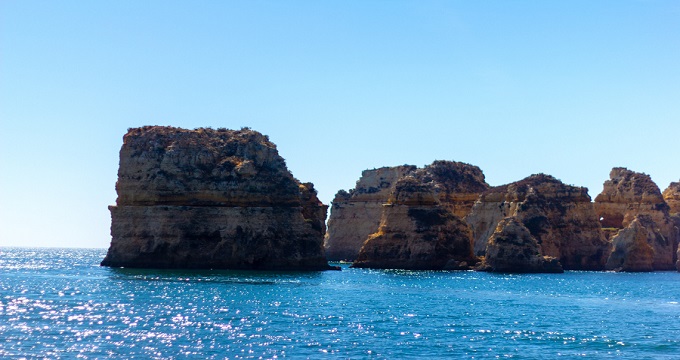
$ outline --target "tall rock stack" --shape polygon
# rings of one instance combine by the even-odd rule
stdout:
[[[441,205],[458,217],[463,218],[469,214],[473,206],[481,194],[489,188],[482,170],[476,166],[461,162],[438,160],[429,165],[415,171],[413,176],[418,179],[424,184],[430,185],[433,189],[434,193]]]
[[[539,253],[527,257],[527,268],[534,272],[544,265],[535,261],[539,256],[548,262],[545,268],[547,272],[554,272],[557,267],[549,264],[552,258],[558,259],[564,270],[602,270],[609,250],[609,244],[602,234],[598,220],[586,188],[567,185],[549,175],[538,174],[510,184],[492,188],[483,193],[466,219],[473,231],[475,255],[488,255],[487,265],[498,261],[494,258],[500,252],[489,253],[489,241],[496,233],[500,232],[492,245],[509,244],[507,241],[498,242],[515,233],[526,249],[533,249],[532,241],[527,240],[525,232],[516,224],[521,224],[535,240],[540,249]],[[504,226],[498,227],[504,221]]]
[[[472,254],[471,235],[467,224],[441,204],[431,184],[425,183],[411,175],[398,180],[393,193],[384,208],[379,229],[367,239],[352,266],[360,268],[407,269],[417,270],[468,269],[476,260]]]
[[[611,241],[614,246],[612,257],[607,263],[607,270],[639,271],[666,270],[675,269],[678,234],[678,230],[670,216],[670,209],[658,187],[647,174],[636,172],[620,167],[612,169],[609,180],[605,181],[603,191],[595,198],[595,207],[603,227],[612,233]],[[651,251],[644,250],[640,239],[645,236]]]
[[[112,218],[112,242],[102,265],[117,267],[170,268],[271,269],[329,270],[323,251],[326,208],[318,199],[312,183],[299,183],[287,169],[284,160],[268,137],[246,128],[240,130],[184,129],[169,127],[148,126],[129,130],[124,137],[116,186],[118,197],[116,205],[110,207]]]
[[[669,206],[669,213],[677,229],[680,229],[680,182],[672,182],[666,190],[664,190],[663,195],[664,199]],[[680,247],[679,245],[676,255],[676,266],[678,271],[680,271]],[[680,242],[680,232],[676,242]]]
[[[461,218],[467,215],[481,192],[489,188],[482,172],[477,166],[455,161],[436,161],[420,169],[408,165],[364,171],[355,188],[348,192],[339,191],[332,203],[325,246],[329,260],[355,260],[361,248],[368,236],[378,231],[383,213],[383,206],[392,194],[397,180],[409,176],[428,187],[442,208]]]
[[[507,217],[500,221],[495,230],[489,238],[487,243],[484,263],[479,270],[494,272],[525,273],[562,273],[563,269],[558,259],[553,257],[543,256],[541,253],[541,247],[537,240],[531,233],[528,228],[515,217]]]
[[[664,191],[662,194],[664,200],[669,207],[669,213],[672,218],[676,221],[676,226],[680,226],[680,182],[672,182]]]
[[[387,202],[397,180],[403,176],[416,170],[415,166],[404,165],[395,167],[385,167],[377,169],[363,171],[361,177],[357,182],[355,188],[347,192],[342,190],[337,193],[331,205],[331,213],[328,223],[328,230],[325,241],[326,257],[331,261],[354,261],[361,247],[370,234],[374,233],[379,227],[383,209],[382,205]]]

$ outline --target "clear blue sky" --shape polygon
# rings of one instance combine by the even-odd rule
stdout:
[[[0,246],[107,247],[110,241],[108,205],[114,203],[119,151],[126,128],[147,125],[170,125],[188,128],[205,126],[235,128],[247,126],[271,136],[296,178],[315,183],[321,199],[328,204],[337,190],[352,188],[363,169],[404,164],[425,165],[436,159],[463,161],[480,166],[492,186],[508,183],[542,171],[571,184],[589,187],[592,198],[599,192],[613,165],[649,173],[662,189],[680,178],[680,1],[237,1],[62,1],[0,0]]]

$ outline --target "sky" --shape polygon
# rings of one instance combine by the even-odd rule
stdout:
[[[675,0],[527,1],[364,1],[207,1],[123,1],[68,1],[0,0],[0,246],[107,248],[110,242],[110,215],[107,206],[115,203],[118,154],[126,129],[146,125],[168,125],[186,128],[206,127],[238,129],[245,126],[269,135],[297,179],[314,183],[322,201],[329,204],[337,190],[352,188],[364,169],[407,164],[423,166],[435,160],[457,160],[481,167],[490,185],[506,184],[536,173],[548,173],[568,184],[588,187],[594,199],[615,165],[649,174],[662,190],[680,178],[680,2]]]

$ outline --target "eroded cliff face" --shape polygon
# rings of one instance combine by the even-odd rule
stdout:
[[[666,190],[664,190],[663,195],[664,199],[669,206],[669,212],[670,216],[673,221],[676,228],[680,230],[680,182],[672,182]],[[680,270],[680,246],[679,246],[676,253],[676,267],[679,272]],[[680,231],[676,240],[676,242],[680,242]]]
[[[647,174],[631,171],[625,168],[618,167],[611,170],[609,180],[605,181],[603,191],[595,199],[595,208],[603,228],[610,228],[621,229],[627,227],[638,214],[649,215],[654,221],[663,221],[668,213],[668,207],[658,187]]]
[[[668,240],[661,233],[655,222],[647,215],[637,215],[631,223],[625,228],[621,230],[612,238],[613,250],[606,263],[606,270],[643,272],[648,271],[652,271],[656,269],[668,268],[669,264],[673,264],[673,255],[671,251],[663,250],[670,245]]]
[[[363,171],[361,177],[357,182],[355,188],[349,192],[341,191],[337,193],[331,205],[331,213],[328,223],[328,231],[324,244],[328,261],[354,261],[361,247],[371,233],[376,232],[380,224],[384,204],[387,202],[397,180],[403,176],[414,171],[417,167],[405,165],[394,167],[385,167],[377,169]]]
[[[557,258],[565,270],[603,270],[610,245],[603,236],[598,220],[586,188],[567,185],[549,175],[537,174],[511,184],[492,188],[483,193],[465,220],[470,224],[473,234],[475,255],[486,255],[488,241],[504,218],[511,217],[523,225],[536,240],[540,246],[540,256]]]
[[[669,214],[675,222],[676,226],[680,228],[680,182],[672,182],[666,190],[662,194],[665,201],[669,207]]]
[[[612,233],[613,251],[607,264],[608,269],[615,269],[625,271],[637,271],[667,270],[674,269],[677,257],[678,228],[669,213],[670,209],[659,189],[649,175],[632,171],[625,168],[614,168],[610,173],[610,179],[605,181],[603,191],[595,198],[595,207],[603,227]],[[640,240],[644,235],[650,237],[645,241]],[[672,197],[672,189],[668,196]],[[637,219],[636,225],[632,223]],[[648,247],[654,251],[648,251]]]
[[[325,244],[328,260],[355,260],[363,244],[369,236],[377,231],[383,214],[383,204],[387,203],[398,179],[408,176],[429,187],[442,208],[461,218],[468,214],[479,194],[489,187],[481,170],[477,167],[466,163],[451,161],[437,161],[420,169],[408,165],[364,171],[355,188],[349,192],[339,191],[332,203]]]
[[[202,129],[190,130],[170,127],[149,126],[129,130],[124,139],[120,154],[120,164],[116,188],[118,195],[116,206],[111,206],[112,222],[112,242],[102,265],[118,267],[255,269],[287,269],[318,270],[329,269],[323,250],[326,208],[318,199],[311,183],[301,183],[292,176],[275,146],[266,136],[251,130]]]
[[[524,225],[514,217],[509,217],[501,220],[487,242],[485,259],[479,270],[495,272],[526,273],[562,273],[563,271],[561,264],[557,258],[543,256],[541,248],[537,240]]]
[[[378,231],[368,237],[351,267],[361,268],[406,269],[420,270],[467,269],[477,261],[472,253],[471,234],[467,224],[441,205],[433,186],[411,176],[406,176],[397,181],[395,188],[387,203],[383,207],[381,222]]]

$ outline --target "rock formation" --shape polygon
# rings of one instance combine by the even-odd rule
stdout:
[[[670,216],[669,207],[656,184],[652,180],[649,175],[632,171],[625,168],[614,168],[610,173],[610,179],[605,181],[603,191],[595,198],[595,208],[603,227],[614,235],[611,237],[614,247],[610,260],[607,264],[608,269],[619,269],[629,271],[648,271],[644,264],[648,263],[652,266],[652,270],[667,270],[674,269],[677,256],[678,229]],[[649,253],[640,239],[632,241],[645,234],[649,237],[644,243],[650,245],[653,251]],[[643,251],[645,254],[621,254],[627,251]],[[653,260],[640,260],[648,256],[653,256]],[[636,224],[632,224],[639,216],[643,216]],[[671,191],[668,197],[673,197]]]
[[[649,215],[638,215],[634,219],[627,227],[621,230],[612,238],[613,250],[606,263],[606,270],[643,272],[665,267],[673,261],[671,252],[662,253],[667,258],[663,259],[658,257],[655,248],[668,246],[668,240],[660,233],[658,228]]]
[[[149,126],[129,130],[124,139],[120,154],[120,164],[116,186],[118,197],[116,205],[110,207],[112,218],[112,242],[102,265],[117,267],[259,269],[329,270],[323,251],[326,208],[317,198],[312,184],[298,182],[287,169],[284,160],[266,136],[246,128],[239,131],[203,129],[189,130],[170,127]]]
[[[540,256],[557,258],[565,270],[603,270],[606,257],[609,252],[609,244],[602,234],[598,220],[586,188],[567,185],[548,175],[538,174],[510,184],[492,188],[483,193],[466,219],[472,228],[475,254],[480,256],[486,254],[489,239],[494,234],[502,220],[510,216],[523,225],[536,240],[540,247]]]
[[[325,243],[328,260],[354,260],[369,235],[375,233],[380,225],[384,205],[394,190],[394,185],[399,178],[409,176],[428,186],[443,208],[462,218],[470,211],[480,193],[488,188],[481,170],[477,167],[466,163],[450,161],[436,161],[421,169],[408,165],[364,171],[355,188],[349,192],[339,191],[331,205],[331,213],[328,224],[328,232]]]
[[[466,269],[476,261],[472,253],[470,229],[464,222],[440,204],[433,186],[411,176],[398,179],[393,193],[384,208],[379,230],[368,237],[352,266],[360,268],[407,269],[418,270]]]
[[[488,239],[484,263],[479,269],[485,271],[519,273],[562,273],[563,269],[558,259],[541,255],[541,247],[536,239],[524,225],[514,217],[508,217],[500,221],[494,232]]]
[[[680,182],[672,182],[666,190],[662,194],[665,201],[669,207],[669,214],[674,221],[676,225],[676,227],[680,228]]]
[[[664,199],[669,206],[669,212],[670,216],[674,223],[676,228],[680,229],[680,182],[672,182],[666,190],[664,190],[663,195]],[[676,253],[676,266],[678,271],[680,271],[680,246]],[[675,241],[680,243],[680,233]]]
[[[331,205],[331,213],[328,223],[328,230],[325,241],[326,257],[331,261],[338,261],[342,260],[351,261],[355,260],[361,247],[370,234],[376,232],[380,224],[384,204],[387,202],[397,179],[415,170],[415,166],[404,165],[395,167],[385,167],[377,169],[363,171],[361,177],[357,182],[355,188],[347,192],[342,190],[337,193]]]
[[[652,180],[649,175],[635,172],[620,167],[611,169],[609,180],[605,181],[603,191],[595,199],[595,208],[603,228],[610,228],[621,229],[627,227],[639,213],[651,216],[654,221],[661,220],[668,211],[668,207],[658,187]]]

